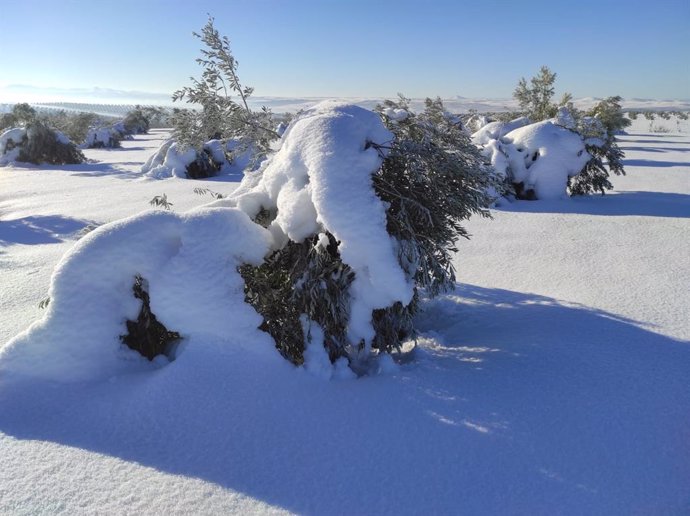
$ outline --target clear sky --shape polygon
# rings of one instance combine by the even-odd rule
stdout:
[[[218,30],[230,38],[242,81],[255,87],[255,95],[291,96],[392,97],[399,91],[411,97],[433,96],[487,98],[510,97],[520,76],[532,77],[544,63],[558,74],[557,93],[568,90],[577,97],[619,95],[631,97],[690,99],[690,0],[575,0],[523,1],[293,0],[216,0],[211,2],[182,0],[7,0],[0,5],[0,88],[16,84],[56,88],[107,88],[168,93],[188,83],[189,75],[198,75],[198,42],[190,33],[204,26],[208,12],[215,17]]]

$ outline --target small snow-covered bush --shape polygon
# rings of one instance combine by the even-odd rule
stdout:
[[[0,136],[0,164],[4,164],[18,160],[22,145],[26,143],[27,140],[26,129],[20,128],[13,128],[3,132]]]
[[[595,192],[603,192],[613,187],[609,180],[609,173],[624,174],[622,159],[624,155],[616,142],[615,135],[620,133],[632,122],[621,112],[620,97],[610,97],[600,102],[587,112],[582,112],[573,107],[570,94],[565,94],[559,105],[552,102],[556,75],[546,67],[542,67],[539,74],[528,83],[523,77],[513,95],[529,117],[507,122],[494,122],[486,125],[472,135],[473,142],[481,148],[484,155],[504,178],[512,184],[517,197],[521,199],[559,198],[566,194],[577,195]],[[535,122],[529,125],[529,119]]]
[[[150,123],[149,119],[140,107],[136,105],[135,109],[128,112],[122,122],[122,127],[125,135],[147,134],[150,127]]]
[[[521,199],[556,199],[565,196],[569,179],[579,174],[591,158],[585,147],[585,143],[580,135],[573,131],[548,120],[518,128],[485,146],[484,151],[501,176],[509,178],[515,189],[516,196]]]
[[[151,177],[161,179],[171,177],[176,177],[194,179],[201,179],[221,175],[231,175],[240,174],[246,169],[255,168],[253,158],[253,149],[241,146],[235,141],[210,140],[204,143],[200,151],[193,148],[182,150],[179,143],[172,139],[163,143],[142,167],[141,171]]]
[[[94,127],[89,129],[84,140],[84,145],[88,148],[119,148],[121,145],[122,134],[113,127]]]
[[[38,164],[44,163],[51,164],[73,164],[82,163],[85,157],[65,135],[50,128],[41,122],[35,120],[25,128],[17,128],[4,132],[0,137],[0,164],[5,164],[14,161]]]
[[[200,34],[193,33],[206,46],[197,62],[204,67],[201,79],[192,79],[192,84],[173,93],[173,101],[185,101],[194,105],[197,109],[174,109],[170,119],[174,129],[173,135],[175,153],[184,156],[185,166],[191,167],[182,177],[196,178],[207,177],[218,171],[227,171],[230,166],[235,172],[241,166],[254,168],[271,152],[271,143],[280,138],[280,134],[273,130],[275,123],[269,110],[265,108],[258,112],[250,110],[247,101],[254,89],[241,85],[237,72],[238,64],[231,51],[228,38],[221,36],[214,26],[214,19],[210,17]],[[155,175],[161,177],[178,174],[159,169]],[[216,146],[221,151],[215,151],[209,147]],[[220,143],[210,143],[220,139]]]
[[[4,131],[12,128],[25,127],[36,120],[37,116],[36,110],[27,103],[20,103],[14,105],[11,112],[0,115],[0,131]]]
[[[41,113],[40,118],[46,125],[63,133],[73,142],[84,142],[87,138],[89,130],[95,125],[100,124],[98,115],[91,113],[68,113],[63,110],[50,113]]]

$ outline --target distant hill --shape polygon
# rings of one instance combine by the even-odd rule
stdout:
[[[60,101],[58,102],[29,102],[33,106],[42,111],[51,111],[62,110],[76,112],[91,112],[102,116],[121,117],[135,107],[136,103],[103,103],[95,102],[89,103]],[[468,113],[471,109],[481,113],[517,111],[518,107],[515,99],[473,99],[458,96],[444,100],[444,104],[449,111],[457,113]],[[274,113],[296,112],[302,109],[306,109],[321,101],[334,98],[328,97],[257,97],[250,98],[250,107],[257,109],[263,106],[270,108]],[[623,100],[622,104],[623,110],[656,111],[690,111],[690,100],[663,100],[634,98]],[[338,98],[334,99],[372,109],[384,99],[374,98],[356,97],[358,98]],[[574,104],[581,109],[587,109],[602,99],[594,97],[575,99]],[[411,99],[411,107],[415,110],[423,109],[424,99]],[[13,103],[0,104],[0,113],[10,111]],[[138,105],[152,105],[161,106],[160,103],[142,102]],[[191,107],[187,104],[179,104],[179,107]],[[162,107],[172,107],[171,102]]]

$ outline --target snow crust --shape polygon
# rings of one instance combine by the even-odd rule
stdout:
[[[277,216],[269,228],[278,247],[287,239],[297,242],[327,230],[340,242],[339,249],[343,261],[355,271],[355,278],[351,287],[352,300],[348,336],[353,345],[364,339],[366,352],[375,333],[371,324],[372,310],[389,306],[398,301],[407,304],[412,299],[413,287],[398,263],[394,241],[387,233],[385,207],[373,190],[372,176],[382,165],[382,157],[369,143],[385,144],[393,139],[393,134],[387,130],[376,113],[356,106],[324,101],[291,123],[283,137],[281,148],[264,167],[254,174],[247,176],[231,201],[253,218],[262,209],[277,210]]]
[[[252,222],[243,212],[230,208],[201,208],[182,215],[161,211],[148,212],[102,226],[83,238],[64,257],[54,271],[49,291],[50,303],[45,317],[0,350],[0,374],[16,374],[69,382],[106,378],[128,371],[148,368],[147,361],[121,344],[119,336],[126,334],[125,320],[136,320],[142,303],[133,296],[132,289],[135,276],[140,274],[148,283],[152,311],[167,328],[183,335],[229,335],[250,340],[256,339],[261,318],[252,308],[244,303],[243,283],[236,269],[240,263],[260,264],[271,240],[266,230]]]

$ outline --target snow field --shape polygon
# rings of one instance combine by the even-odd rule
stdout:
[[[494,220],[472,219],[467,225],[473,239],[460,242],[456,262],[460,286],[454,293],[426,302],[419,318],[420,346],[410,360],[377,376],[353,380],[324,380],[281,359],[266,335],[246,329],[220,339],[210,334],[192,336],[177,361],[138,371],[130,369],[93,382],[67,383],[0,375],[0,513],[23,514],[290,512],[308,514],[684,514],[690,506],[690,392],[687,387],[690,347],[688,275],[690,271],[690,138],[687,132],[649,133],[647,121],[638,121],[621,140],[628,176],[614,177],[612,194],[554,201],[517,202],[494,209]],[[169,222],[170,231],[183,241],[188,209],[207,201],[191,192],[196,185],[229,194],[237,185],[228,182],[142,179],[138,169],[164,137],[158,133],[123,142],[123,150],[86,150],[86,155],[103,163],[58,167],[13,167],[0,169],[0,334],[3,343],[44,314],[36,306],[48,291],[49,275],[65,251],[79,252],[78,238],[85,227],[138,214],[152,196],[166,192],[175,213],[155,215]],[[163,250],[167,264],[152,272],[173,280],[180,273],[172,252]],[[107,235],[95,231],[89,238],[107,243]],[[225,319],[205,322],[225,326]]]

